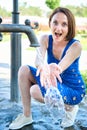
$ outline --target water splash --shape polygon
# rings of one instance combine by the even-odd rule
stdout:
[[[65,113],[64,104],[62,97],[57,87],[52,86],[48,88],[47,89],[44,99],[45,103],[45,104],[50,113],[50,114],[52,117],[54,121],[54,123],[55,123],[59,122],[57,121],[63,118]]]

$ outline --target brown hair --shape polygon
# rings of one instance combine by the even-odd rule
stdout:
[[[56,8],[50,16],[49,19],[49,26],[50,28],[50,23],[52,19],[52,18],[56,13],[60,12],[64,13],[67,17],[68,21],[68,33],[66,37],[66,40],[70,40],[75,37],[75,20],[74,16],[70,10],[66,8],[62,7],[57,7],[59,8]]]

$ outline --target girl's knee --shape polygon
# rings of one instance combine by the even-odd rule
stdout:
[[[26,77],[27,76],[29,72],[29,68],[26,66],[21,66],[19,69],[18,73],[18,77],[22,78],[20,77]]]

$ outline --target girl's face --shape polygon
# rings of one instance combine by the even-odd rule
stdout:
[[[64,13],[60,12],[56,13],[52,18],[52,19],[50,23],[50,27],[53,37],[54,41],[57,42],[65,41],[66,39],[66,38],[68,31],[68,21],[67,17]]]

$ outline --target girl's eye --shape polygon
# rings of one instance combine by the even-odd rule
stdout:
[[[67,26],[67,22],[66,24],[65,22],[61,25],[66,26]]]
[[[57,21],[52,22],[55,24],[53,25],[57,25],[58,24]]]

